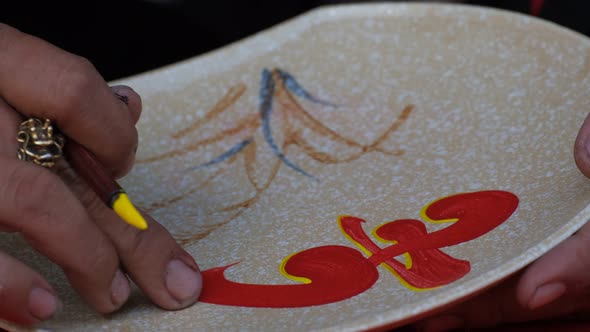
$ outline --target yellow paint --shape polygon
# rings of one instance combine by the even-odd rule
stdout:
[[[391,273],[399,280],[402,285],[411,290],[416,292],[420,292],[432,290],[439,288],[440,287],[426,288],[420,288],[413,286],[410,284],[404,279],[392,268],[388,265],[384,263],[380,264]]]
[[[373,253],[367,249],[347,234],[342,227],[341,220],[342,218],[349,217],[348,215],[339,215],[337,219],[339,228],[344,236],[351,242],[357,246],[365,255],[369,257],[373,255]]]
[[[421,209],[420,214],[423,219],[424,220],[428,222],[437,224],[440,223],[444,223],[455,222],[459,220],[460,219],[456,218],[437,220],[432,219],[426,214],[426,210],[434,203],[447,198],[451,196],[446,196],[441,198],[440,198],[431,202],[425,206]]]
[[[437,288],[438,287],[432,288],[419,288],[411,285],[404,279],[391,267],[385,263],[379,264],[382,266],[395,276],[400,282],[404,286],[409,289],[413,291],[420,292],[430,290]],[[375,238],[381,242],[386,243],[397,244],[398,242],[394,240],[388,240],[384,239],[377,234],[377,229],[383,225],[381,225],[373,229],[371,233]],[[408,253],[404,253],[403,256],[406,270],[410,270],[413,264],[411,255]]]
[[[394,240],[388,240],[384,239],[377,234],[377,230],[384,225],[377,226],[379,227],[374,228],[372,232],[371,233],[377,240],[383,243],[390,243],[394,245],[399,243],[398,242]],[[408,252],[403,254],[405,267],[407,270],[411,269],[411,268],[413,264],[411,256]]]
[[[141,230],[144,230],[148,228],[147,223],[143,217],[139,212],[134,206],[128,197],[126,193],[122,192],[124,193],[119,193],[117,197],[114,201],[112,205],[113,210],[126,222],[131,225]]]
[[[427,288],[419,288],[411,285],[404,279],[391,267],[385,263],[380,263],[380,266],[384,267],[387,270],[395,277],[399,280],[401,284],[410,290],[417,292],[420,292],[432,290],[439,287]],[[353,243],[364,253],[369,257],[374,254],[366,248],[361,244],[350,237],[343,229],[341,223],[341,219],[348,216],[342,215],[338,217],[338,224],[341,231],[346,238]],[[405,261],[405,265],[406,269],[410,269],[412,266],[412,261],[411,257],[408,252],[404,254]],[[388,242],[397,243],[397,241],[389,241],[384,239],[380,237],[376,234],[376,230],[382,226],[378,226],[370,233],[378,239],[383,242]],[[431,204],[435,202],[432,202],[423,209],[423,211]]]
[[[313,281],[309,279],[304,277],[300,277],[289,274],[285,269],[285,265],[286,265],[290,258],[299,253],[297,252],[296,252],[284,258],[281,262],[279,268],[280,273],[288,279],[306,284],[309,284]]]

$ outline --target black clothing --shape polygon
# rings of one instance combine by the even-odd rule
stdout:
[[[0,21],[42,38],[71,52],[88,58],[107,80],[128,76],[206,52],[255,33],[320,5],[352,1],[324,0],[168,0],[148,0],[52,1],[17,0],[3,2],[0,8]],[[590,20],[584,18],[590,6],[590,1],[569,1],[545,0],[539,15],[586,34],[590,34]],[[530,12],[532,0],[506,0],[502,1],[463,1],[468,3],[499,7],[522,12]]]

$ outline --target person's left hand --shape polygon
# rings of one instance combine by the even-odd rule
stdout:
[[[138,139],[135,125],[141,115],[141,100],[139,95],[128,87],[110,87],[90,62],[37,38],[0,23],[0,232],[18,232],[31,247],[61,268],[73,289],[96,312],[106,314],[118,310],[130,297],[130,279],[159,307],[170,310],[182,309],[195,303],[201,291],[202,279],[196,262],[174,239],[164,227],[144,213],[150,228],[142,232],[125,223],[64,160],[50,169],[17,159],[17,135],[20,122],[32,117],[50,119],[71,142],[76,142],[90,151],[113,178],[122,177],[133,165]],[[14,256],[0,249],[0,318],[18,324],[32,326],[51,318],[60,308],[59,296],[44,276]]]
[[[496,286],[475,297],[423,320],[414,325],[422,332],[440,332],[462,327],[475,328],[496,326],[505,323],[512,323],[547,319],[575,314],[580,315],[590,312],[590,223],[588,223],[577,232],[522,271]],[[574,145],[574,156],[577,166],[583,174],[590,178],[590,114],[584,122],[579,132]]]

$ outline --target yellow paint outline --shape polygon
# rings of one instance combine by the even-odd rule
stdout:
[[[373,229],[370,234],[380,242],[383,243],[390,243],[394,245],[398,244],[398,241],[394,240],[387,240],[381,237],[377,234],[377,230],[381,227],[385,225],[386,224],[381,224]],[[409,253],[405,252],[402,256],[404,257],[404,264],[406,269],[409,270],[413,266],[413,262],[411,257]]]
[[[410,290],[417,292],[421,292],[433,290],[439,288],[440,286],[436,287],[426,288],[421,288],[414,286],[410,284],[402,277],[391,267],[385,263],[381,263],[381,265],[396,277],[400,282],[404,286]],[[371,233],[377,240],[383,243],[389,243],[396,244],[399,242],[395,241],[386,240],[382,238],[376,234],[377,229],[386,224],[386,222],[376,227]],[[405,260],[405,267],[408,271],[413,265],[413,261],[410,254],[406,252],[403,256]]]
[[[338,226],[343,235],[351,242],[357,246],[365,255],[370,257],[374,254],[358,242],[345,232],[342,226],[341,219],[347,217],[362,219],[357,217],[349,215],[339,215],[337,218]]]
[[[381,263],[378,265],[383,267],[390,272],[393,276],[399,280],[402,285],[412,291],[419,292],[427,291],[436,289],[440,287],[424,288],[420,288],[413,286],[400,276],[395,270],[385,263]],[[347,234],[344,230],[341,223],[341,219],[345,217],[352,217],[360,219],[360,218],[349,215],[339,215],[337,219],[339,228],[343,234],[346,238],[357,246],[363,253],[369,257],[374,254],[366,248]],[[376,229],[386,224],[386,222],[376,227],[371,233],[374,236],[379,240],[385,242],[398,242],[385,240],[375,234]],[[408,264],[408,258],[411,266],[412,262],[411,258],[407,252],[403,254],[406,259],[406,263],[405,265],[406,269],[409,269]]]
[[[285,269],[285,267],[288,261],[294,256],[300,253],[302,251],[300,251],[291,254],[285,257],[281,262],[279,266],[279,271],[282,275],[288,279],[305,284],[309,284],[312,283],[312,280],[308,278],[296,276],[289,274]]]
[[[294,256],[302,251],[298,251],[287,256],[282,260],[279,266],[279,272],[286,278],[293,281],[305,284],[309,284],[313,281],[308,278],[291,275],[285,269],[287,262]],[[346,239],[353,243],[356,247],[362,251],[365,256],[370,257],[374,254],[373,253],[357,241],[352,238],[349,234],[344,231],[342,224],[342,218],[348,217],[362,219],[351,215],[338,215],[337,220],[339,229]],[[434,220],[427,215],[426,210],[433,204],[451,196],[446,196],[432,201],[423,207],[420,212],[420,215],[424,221],[431,223],[439,224],[444,223],[457,222],[460,218],[455,218],[438,220]],[[403,278],[391,267],[384,262],[379,264],[391,273],[395,277],[399,280],[402,285],[410,290],[417,292],[427,291],[436,289],[440,287],[424,288],[419,288],[411,285]],[[381,227],[387,224],[386,222],[375,227],[370,234],[381,243],[390,243],[395,246],[398,242],[394,240],[387,240],[381,237],[377,234],[377,230]],[[406,270],[410,270],[413,265],[413,261],[411,255],[407,252],[403,254],[405,262],[404,263]]]
[[[420,215],[424,221],[426,221],[430,223],[438,224],[445,223],[456,222],[460,219],[459,218],[455,218],[436,220],[432,219],[426,214],[426,210],[433,204],[437,202],[448,198],[454,196],[458,195],[456,194],[453,195],[445,196],[436,200],[432,201],[423,207],[420,212]]]

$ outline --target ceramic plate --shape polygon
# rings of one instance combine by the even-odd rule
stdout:
[[[590,106],[590,43],[585,37],[538,19],[495,10],[463,6],[420,4],[383,4],[324,8],[309,13],[226,48],[187,61],[117,82],[131,85],[143,96],[144,112],[138,127],[141,141],[136,168],[122,182],[136,203],[162,222],[196,259],[204,273],[204,291],[201,303],[180,312],[167,312],[157,309],[137,293],[122,311],[108,318],[92,313],[70,289],[58,268],[29,252],[19,238],[4,237],[5,248],[47,274],[65,301],[65,312],[43,326],[49,329],[74,331],[219,330],[362,330],[399,326],[435,309],[468,296],[504,278],[528,264],[577,230],[589,216],[590,184],[576,168],[572,154],[574,138]],[[198,35],[187,39],[198,43]]]

